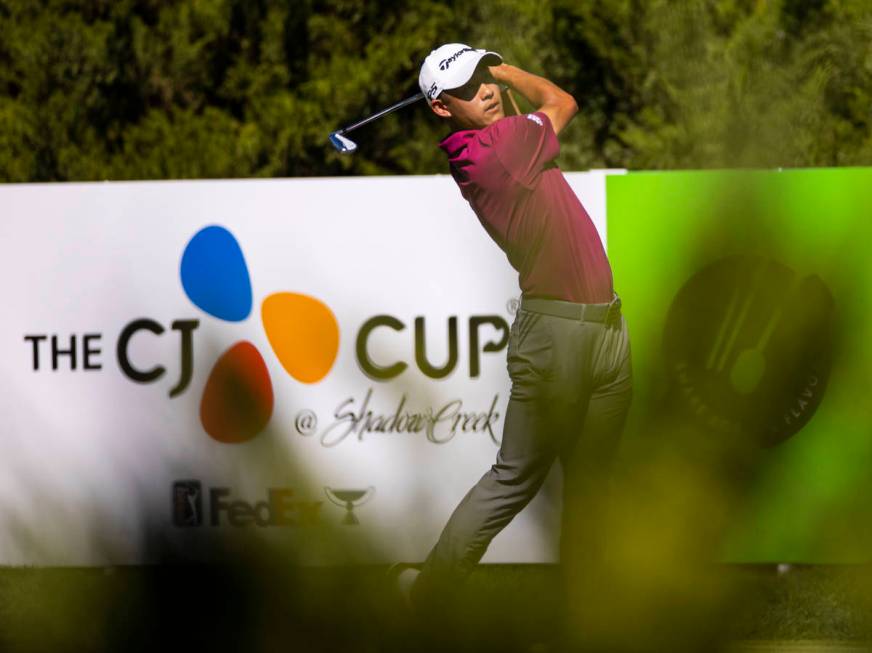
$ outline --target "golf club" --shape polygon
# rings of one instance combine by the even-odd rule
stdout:
[[[354,152],[357,148],[357,144],[345,136],[346,133],[365,125],[377,119],[423,99],[424,93],[419,93],[401,101],[351,125],[335,131],[329,134],[329,139],[334,148],[341,153],[349,154]],[[513,108],[516,114],[520,114],[521,112],[515,99],[510,89],[506,86],[502,86],[501,90],[507,94],[511,102]]]
[[[357,148],[357,144],[345,136],[346,133],[365,125],[379,118],[420,100],[425,96],[422,92],[401,101],[351,125],[330,133],[329,138],[331,143],[338,152],[343,153],[353,153]]]

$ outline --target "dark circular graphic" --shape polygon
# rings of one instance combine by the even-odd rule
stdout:
[[[665,359],[678,410],[710,431],[753,438],[760,446],[773,446],[795,435],[809,422],[822,401],[830,372],[834,339],[835,305],[832,295],[818,276],[801,277],[782,263],[761,257],[735,256],[719,260],[696,273],[678,292],[668,312],[664,336]]]

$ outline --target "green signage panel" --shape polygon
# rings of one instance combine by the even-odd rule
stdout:
[[[644,468],[645,460],[684,459],[682,470],[693,464],[703,471],[674,481],[681,489],[665,497],[708,493],[713,520],[724,519],[715,555],[727,562],[859,563],[872,561],[872,262],[872,168],[774,171],[714,171],[625,174],[607,177],[608,249],[632,338],[635,383],[634,402],[624,440],[624,459]]]

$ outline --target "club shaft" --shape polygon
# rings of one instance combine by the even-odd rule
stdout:
[[[335,133],[344,134],[367,124],[382,117],[383,116],[395,111],[415,102],[420,101],[424,96],[422,92],[401,101],[378,112],[360,121],[339,130]]]

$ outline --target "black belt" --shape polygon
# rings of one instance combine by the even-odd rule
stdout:
[[[559,300],[530,297],[522,297],[520,307],[523,310],[572,320],[602,323],[610,323],[617,320],[621,314],[621,300],[615,293],[615,297],[610,303],[598,304],[582,304]]]

